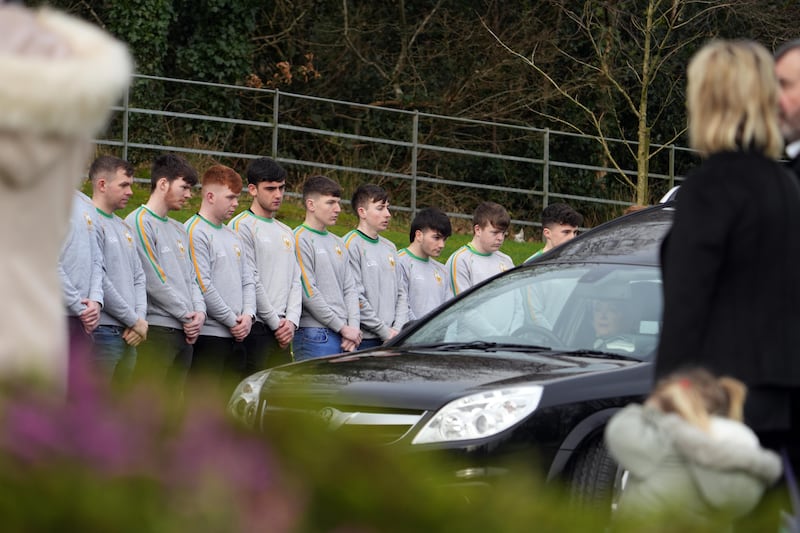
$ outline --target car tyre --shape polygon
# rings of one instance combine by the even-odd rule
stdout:
[[[589,508],[608,513],[610,517],[613,505],[618,501],[619,493],[622,489],[624,472],[617,464],[608,452],[601,437],[595,437],[578,451],[568,475],[568,487],[571,504],[584,509]]]

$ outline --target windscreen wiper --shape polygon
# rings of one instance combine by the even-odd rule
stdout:
[[[551,347],[525,344],[507,343],[475,340],[467,342],[446,342],[412,345],[403,345],[399,347],[411,350],[459,351],[460,350],[478,350],[495,352],[500,351],[513,351],[517,352],[536,351],[548,351],[553,349]]]
[[[563,355],[576,355],[599,358],[615,359],[620,360],[637,361],[641,362],[643,359],[613,352],[610,352],[593,349],[579,349],[581,350],[564,351]]]

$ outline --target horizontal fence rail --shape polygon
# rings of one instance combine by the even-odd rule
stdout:
[[[174,152],[199,155],[217,159],[246,160],[268,155],[299,173],[332,172],[354,177],[356,181],[390,180],[403,190],[407,203],[398,206],[393,193],[393,208],[412,214],[429,202],[420,202],[420,196],[431,185],[473,196],[476,202],[502,193],[528,199],[522,208],[512,211],[512,223],[518,226],[539,226],[540,209],[555,201],[579,202],[583,205],[628,206],[633,204],[626,198],[583,195],[570,188],[570,176],[621,176],[618,169],[593,163],[590,157],[583,157],[588,150],[597,157],[600,138],[576,133],[390,108],[298,94],[269,89],[140,75],[136,75],[121,104],[115,107],[115,124],[104,138],[96,139],[97,144],[118,148],[126,160],[134,152]],[[199,87],[220,92],[218,98],[234,99],[243,94],[259,99],[259,107],[254,116],[215,116],[194,110],[172,110],[168,104],[156,109],[135,104],[158,88]],[[254,153],[226,150],[226,139],[209,141],[201,136],[204,145],[172,145],[142,137],[132,123],[142,124],[148,119],[171,125],[172,133],[219,126],[246,133],[247,138],[266,139]],[[660,152],[650,165],[657,168],[648,174],[652,192],[666,191],[681,181],[693,151],[679,146],[652,144],[651,153]],[[526,177],[524,183],[508,184],[487,181],[485,172],[483,181],[463,170],[462,175],[440,176],[436,166],[455,157],[467,166],[474,160],[477,167],[509,169]],[[352,127],[334,130],[315,127],[307,117],[294,111],[305,106],[321,106],[342,117],[342,122]],[[298,158],[293,147],[306,142],[311,149],[339,154],[339,160]],[[376,122],[393,131],[393,135],[362,134],[358,129],[374,118]],[[605,142],[621,153],[635,153],[637,142],[606,138]],[[437,141],[437,132],[444,130],[461,140],[460,146]],[[447,210],[449,217],[471,219],[471,209]],[[384,160],[380,168],[358,165],[362,152],[368,161]],[[622,173],[635,181],[637,173],[635,169],[622,168]],[[569,158],[556,154],[569,151]],[[345,160],[341,154],[350,154],[351,160]]]

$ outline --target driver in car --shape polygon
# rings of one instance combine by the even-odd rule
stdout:
[[[626,352],[630,353],[634,351],[635,346],[631,335],[634,329],[633,324],[633,319],[630,315],[629,308],[625,300],[617,299],[607,299],[605,300],[594,300],[592,304],[592,322],[596,338],[593,345],[594,349]]]

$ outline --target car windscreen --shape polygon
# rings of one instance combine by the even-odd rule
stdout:
[[[489,343],[512,346],[518,351],[529,347],[533,350],[549,349],[579,353],[616,354],[647,360],[655,352],[661,323],[662,295],[660,272],[657,267],[594,263],[590,264],[544,264],[525,269],[519,269],[497,278],[429,317],[417,329],[397,345],[406,347],[421,346],[471,345],[479,349]]]

